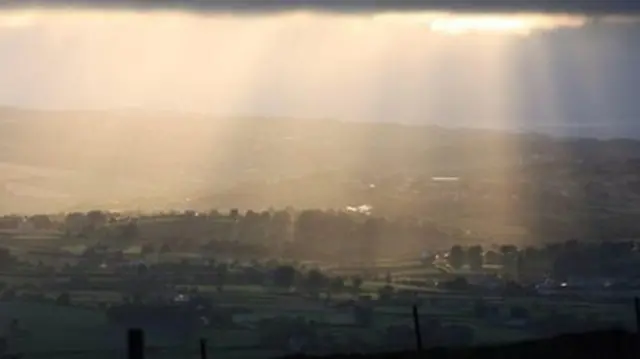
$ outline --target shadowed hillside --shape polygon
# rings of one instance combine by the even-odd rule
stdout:
[[[626,332],[616,331],[609,332],[596,332],[581,334],[564,335],[549,339],[524,342],[507,345],[502,345],[471,348],[447,349],[440,348],[427,350],[423,352],[411,352],[389,353],[366,355],[339,355],[327,357],[333,359],[345,359],[349,358],[356,359],[376,358],[381,359],[401,358],[458,359],[490,359],[541,358],[585,359],[594,358],[638,358],[638,344],[637,335]],[[296,358],[301,359],[305,356],[290,356],[291,359]]]

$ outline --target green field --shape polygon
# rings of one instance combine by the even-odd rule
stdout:
[[[172,346],[171,351],[154,353],[153,357],[185,357],[187,352],[197,352],[198,338],[207,338],[215,357],[268,357],[282,354],[254,349],[260,339],[256,326],[259,320],[282,316],[300,317],[318,324],[320,333],[340,340],[354,336],[370,343],[377,343],[390,325],[413,325],[410,299],[382,303],[377,301],[378,290],[387,284],[384,278],[387,273],[391,274],[395,291],[410,293],[422,302],[420,314],[439,319],[442,324],[463,324],[474,329],[476,343],[514,341],[531,338],[533,334],[526,330],[504,324],[511,308],[518,306],[528,309],[534,319],[553,312],[569,314],[575,317],[597,316],[602,319],[621,322],[632,328],[633,324],[632,305],[601,304],[577,299],[569,301],[551,297],[521,298],[482,298],[487,302],[498,307],[501,321],[490,323],[475,317],[474,305],[478,297],[470,294],[451,292],[435,287],[406,285],[395,282],[405,280],[423,280],[427,278],[447,279],[456,274],[474,274],[464,270],[453,273],[446,273],[411,258],[382,260],[370,268],[355,266],[340,266],[316,262],[303,262],[306,268],[320,268],[328,274],[349,277],[366,271],[375,278],[364,282],[357,296],[348,292],[332,294],[331,303],[323,297],[315,298],[274,288],[255,285],[226,285],[222,293],[213,285],[200,285],[197,290],[211,296],[215,304],[223,308],[244,308],[246,313],[233,316],[238,328],[233,330],[205,329],[191,337],[187,344],[178,332],[172,338],[149,336],[148,346]],[[0,302],[0,324],[5,326],[13,319],[18,319],[22,327],[29,332],[30,336],[9,340],[10,351],[23,352],[81,351],[124,350],[126,329],[108,323],[103,312],[97,309],[98,304],[115,304],[123,302],[123,294],[118,292],[82,290],[69,292],[74,307],[57,306],[53,304],[22,302]],[[335,309],[336,302],[359,298],[362,294],[374,299],[374,325],[368,328],[357,327],[350,309]],[[33,278],[1,277],[0,281],[12,286],[32,285],[34,292],[42,283],[44,279]],[[43,294],[53,299],[61,293],[52,291]]]
[[[324,300],[306,298],[256,286],[228,286],[224,292],[213,294],[216,303],[223,306],[248,308],[249,313],[237,315],[233,320],[242,327],[236,330],[207,329],[196,335],[207,339],[214,352],[226,353],[257,352],[252,347],[259,344],[259,334],[253,328],[260,319],[282,316],[301,317],[322,324],[322,333],[339,338],[355,335],[373,343],[382,336],[386,327],[401,324],[412,325],[411,309],[410,305],[376,305],[374,326],[370,328],[355,328],[353,317],[349,311],[343,311],[327,306]],[[12,350],[25,352],[44,351],[94,350],[115,349],[122,350],[125,342],[125,329],[108,324],[105,317],[100,311],[70,307],[62,307],[46,304],[18,303],[1,303],[0,316],[6,323],[9,318],[19,319],[22,326],[31,332],[30,337],[15,340],[9,343]],[[473,317],[473,298],[454,294],[421,292],[418,297],[427,301],[420,309],[420,313],[440,319],[445,324],[464,324],[475,328],[475,342],[482,343],[523,340],[532,336],[524,330],[491,324]],[[630,321],[631,308],[611,305],[586,304],[581,302],[559,303],[555,301],[529,298],[510,299],[488,298],[487,301],[499,305],[501,313],[506,315],[511,306],[521,306],[529,308],[534,316],[541,315],[553,309],[579,316],[596,313],[601,317]],[[74,301],[87,304],[95,297],[103,301],[107,293],[71,292]],[[170,343],[152,338],[149,345],[178,345],[179,341]],[[364,292],[377,288],[378,283],[365,283]],[[215,288],[203,286],[199,289],[203,292],[213,292]],[[335,295],[334,300],[347,299],[349,295]],[[430,305],[429,299],[438,297],[438,305]],[[197,343],[197,338],[193,337],[191,345]],[[117,297],[118,293],[112,293],[107,296]],[[238,348],[247,347],[244,351]]]

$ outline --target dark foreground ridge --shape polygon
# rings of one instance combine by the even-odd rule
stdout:
[[[569,334],[547,339],[535,340],[504,345],[499,345],[468,348],[440,348],[428,349],[421,352],[416,351],[373,354],[338,355],[323,357],[328,359],[365,358],[387,359],[396,358],[463,359],[461,358],[488,359],[503,358],[507,359],[526,358],[561,358],[565,359],[578,358],[637,358],[640,353],[640,342],[637,335],[623,331],[605,331],[580,334]],[[292,359],[310,358],[309,356],[299,355],[286,357]]]

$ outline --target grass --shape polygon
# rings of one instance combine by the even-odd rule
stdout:
[[[16,302],[0,302],[0,318],[14,318],[19,320],[28,327],[40,327],[44,326],[56,328],[61,327],[88,327],[106,324],[106,318],[104,314],[96,311],[78,308],[57,306],[51,304],[47,304]]]
[[[211,293],[216,303],[224,307],[244,307],[252,312],[236,316],[236,321],[249,327],[261,319],[282,315],[298,316],[321,323],[321,332],[344,338],[355,335],[373,343],[379,340],[387,326],[398,324],[412,325],[411,309],[409,305],[380,305],[375,308],[375,328],[359,328],[351,326],[353,319],[351,312],[331,309],[322,301],[292,295],[276,289],[252,285],[229,285],[219,294],[215,285],[198,286],[201,292]],[[97,311],[43,304],[19,303],[0,303],[0,318],[18,318],[25,327],[34,331],[30,343],[13,343],[28,350],[36,347],[45,350],[111,348],[124,345],[124,329],[107,324],[105,316]],[[525,331],[492,324],[476,319],[473,310],[475,297],[462,293],[453,293],[438,289],[393,283],[395,289],[415,292],[425,301],[419,313],[439,318],[444,324],[464,324],[475,328],[477,341],[483,343],[511,341],[526,339],[530,334]],[[585,317],[596,312],[600,318],[624,321],[630,325],[634,323],[632,302],[628,306],[611,304],[589,303],[582,301],[562,301],[552,298],[495,298],[484,299],[499,306],[504,317],[512,306],[522,306],[529,309],[534,317],[541,317],[554,308],[559,312]],[[403,259],[399,260],[383,260],[377,263],[377,272],[383,275],[390,271],[394,279],[405,278],[422,278],[439,274],[432,268],[424,266],[415,260]],[[251,346],[257,344],[259,338],[256,331],[247,329],[230,331],[213,330],[201,332],[213,347]],[[104,291],[71,291],[71,297],[75,303],[90,304],[100,302],[121,302],[122,294]],[[251,350],[227,352],[221,349],[212,350],[217,356],[232,357],[236,356],[263,357],[272,356],[272,352]],[[374,294],[387,283],[383,281],[365,281],[362,287],[362,294]],[[326,266],[333,273],[349,273],[359,268]],[[13,285],[26,280],[19,278],[0,278],[0,280]],[[352,298],[349,294],[334,295],[334,301]],[[432,305],[430,298],[438,298],[438,305]],[[46,293],[51,297],[59,293]]]
[[[325,306],[323,302],[271,292],[263,288],[234,286],[216,295],[216,302],[229,306],[249,308],[253,312],[237,316],[236,320],[242,324],[251,325],[261,319],[282,315],[299,316],[324,324],[321,331],[341,338],[356,335],[375,341],[387,326],[399,324],[412,325],[411,311],[409,306],[388,305],[376,308],[375,327],[370,329],[350,327],[353,322],[352,313],[333,310]],[[34,330],[31,344],[14,343],[27,349],[36,347],[42,350],[55,350],[109,348],[124,344],[124,328],[115,328],[107,324],[103,314],[95,311],[41,304],[13,303],[1,303],[0,308],[0,316],[5,318],[16,317],[27,328]],[[463,299],[453,297],[440,300],[441,305],[431,305],[428,300],[420,309],[421,314],[439,318],[445,324],[463,324],[475,327],[477,342],[484,343],[524,340],[531,336],[527,331],[489,324],[473,317],[473,298]],[[577,315],[587,315],[591,313],[599,313],[600,317],[625,318],[625,307],[604,304],[572,302],[561,304],[552,300],[523,298],[523,299],[494,300],[501,305],[502,312],[507,314],[510,307],[518,305],[531,308],[534,316],[542,315],[547,312],[547,308],[560,307],[560,311]],[[228,331],[214,330],[202,331],[201,336],[208,338],[211,346],[216,347],[254,345],[258,343],[258,334],[253,330],[248,329]],[[423,292],[422,297],[428,299],[433,295]],[[537,301],[539,309],[532,309]],[[87,301],[93,297],[88,293]]]

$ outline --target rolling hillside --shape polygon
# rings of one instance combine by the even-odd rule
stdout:
[[[333,207],[367,198],[363,186],[377,186],[378,203],[385,203],[387,197],[394,197],[410,179],[428,179],[432,176],[453,176],[506,182],[529,178],[562,175],[557,169],[579,160],[597,164],[620,163],[623,171],[630,172],[626,163],[640,154],[640,142],[631,140],[604,141],[556,139],[540,135],[504,133],[494,131],[378,123],[340,122],[336,121],[251,118],[218,119],[194,115],[154,114],[131,111],[113,112],[42,112],[2,108],[0,112],[0,212],[40,212],[84,210],[96,207],[107,209],[156,209],[176,207],[316,206]],[[522,167],[523,162],[538,158],[542,165]]]

